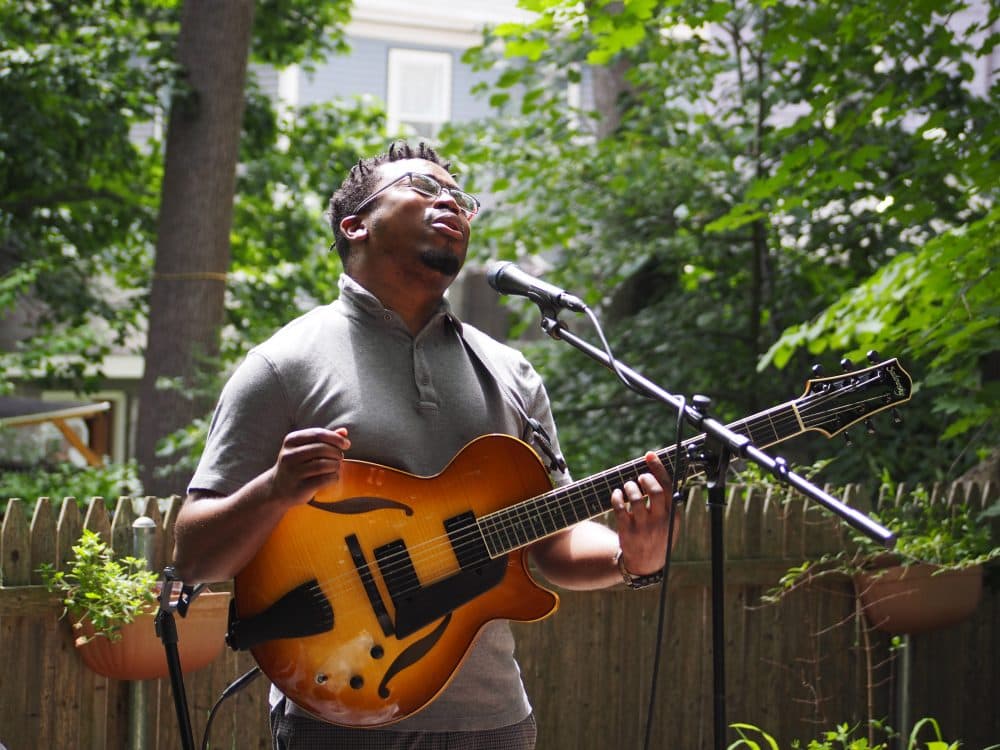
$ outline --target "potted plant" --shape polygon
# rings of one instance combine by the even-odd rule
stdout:
[[[66,570],[57,572],[50,564],[40,568],[45,584],[50,591],[59,593],[65,608],[62,616],[69,615],[74,636],[74,644],[87,666],[99,674],[117,679],[153,679],[169,675],[164,647],[155,632],[154,620],[157,598],[157,575],[147,569],[144,560],[129,556],[116,557],[110,547],[94,531],[84,530],[78,544],[72,547],[74,555]],[[229,595],[205,593],[197,597],[185,618],[177,618],[178,648],[183,671],[192,671],[208,665],[223,648]]]
[[[895,533],[897,540],[893,550],[888,552],[860,532],[850,532],[851,548],[790,569],[771,598],[780,598],[781,593],[820,575],[845,574],[851,576],[865,616],[874,627],[893,634],[914,633],[952,625],[971,615],[978,605],[982,593],[983,564],[1000,556],[1000,548],[992,537],[989,519],[1000,514],[1000,502],[981,512],[965,504],[932,503],[925,489],[919,487],[898,501],[883,501],[871,517]]]
[[[977,512],[965,504],[949,505],[931,502],[925,490],[920,487],[899,504],[888,504],[872,515],[898,535],[892,555],[873,555],[870,543],[860,545],[870,553],[864,564],[852,577],[867,618],[877,628],[893,634],[914,633],[945,627],[961,622],[974,612],[981,598],[984,563],[1000,556],[1000,547],[994,545],[989,524],[984,522],[1000,505],[996,505],[985,513]]]

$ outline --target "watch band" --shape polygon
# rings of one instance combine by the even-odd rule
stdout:
[[[644,575],[636,575],[629,572],[625,566],[623,556],[623,551],[619,548],[614,559],[620,573],[625,584],[631,589],[637,590],[647,588],[661,583],[664,577],[664,573],[662,568],[656,572]]]

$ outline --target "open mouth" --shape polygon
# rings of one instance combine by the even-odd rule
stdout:
[[[453,238],[460,239],[464,239],[465,235],[461,224],[458,218],[446,215],[442,215],[435,218],[431,223],[432,228],[441,233]]]

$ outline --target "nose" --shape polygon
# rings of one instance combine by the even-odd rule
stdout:
[[[447,188],[443,188],[434,200],[434,207],[448,207],[456,213],[462,213],[458,204],[455,198]]]

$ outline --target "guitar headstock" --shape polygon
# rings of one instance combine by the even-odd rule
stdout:
[[[794,402],[804,428],[820,431],[830,437],[842,432],[852,425],[909,400],[911,396],[912,378],[900,365],[897,359],[891,359],[863,369],[843,373],[839,375],[810,379],[802,396]]]

